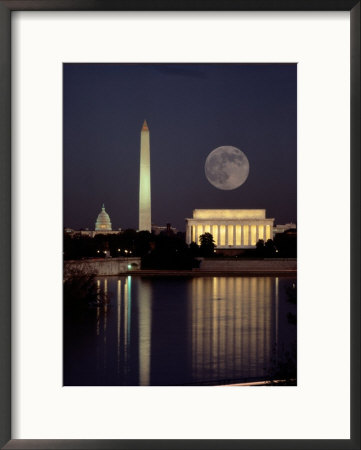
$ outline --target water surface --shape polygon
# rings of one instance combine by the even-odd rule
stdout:
[[[296,327],[295,278],[279,277],[244,277],[238,276],[194,277],[122,277],[101,277],[97,279],[98,287],[109,297],[109,304],[104,307],[93,308],[80,316],[64,317],[64,385],[202,385],[259,380],[278,375],[286,366],[295,364],[296,346]]]

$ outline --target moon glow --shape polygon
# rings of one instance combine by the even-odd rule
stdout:
[[[213,150],[208,156],[205,163],[205,173],[208,180],[215,187],[222,190],[232,190],[237,188],[243,184],[247,180],[249,173],[249,162],[245,154],[240,150],[235,147],[229,146],[222,146]]]

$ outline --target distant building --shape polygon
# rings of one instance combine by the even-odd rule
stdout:
[[[284,233],[285,231],[294,229],[294,231],[297,227],[296,224],[292,223],[285,223],[287,224],[282,224],[276,225],[273,229],[273,231],[274,235],[280,233]]]
[[[86,236],[93,237],[100,234],[108,235],[117,234],[121,232],[121,229],[117,229],[119,230],[97,230],[99,231],[91,230],[81,230],[75,232],[83,236]]]
[[[88,236],[92,238],[95,236],[100,234],[109,235],[121,233],[122,231],[121,229],[117,230],[105,231],[85,230],[71,230],[71,232],[69,228],[65,228],[67,229],[64,229],[64,232],[71,237],[78,236]]]
[[[258,240],[262,239],[266,241],[273,238],[273,232],[274,218],[266,218],[266,209],[195,209],[193,212],[193,218],[186,218],[186,244],[193,242],[200,243],[200,236],[207,232],[212,234],[212,235],[218,250],[254,248]]]
[[[105,207],[103,203],[102,208],[102,209],[97,218],[95,225],[95,231],[112,231],[112,226],[109,215],[108,214],[105,210]]]
[[[177,233],[177,229],[176,228],[171,226],[171,224],[167,224],[166,226],[162,226],[152,225],[152,231],[155,235],[159,235],[162,232],[172,233],[176,234]]]
[[[67,234],[72,237],[75,236],[86,236],[93,237],[98,234],[117,234],[121,232],[121,227],[117,230],[112,230],[112,225],[109,214],[105,211],[105,207],[103,203],[101,211],[98,215],[95,224],[95,230],[89,230],[88,228],[76,230],[69,228],[65,228],[64,231]]]

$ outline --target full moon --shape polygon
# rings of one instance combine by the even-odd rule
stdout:
[[[243,184],[246,181],[249,174],[249,162],[245,154],[240,150],[235,147],[229,146],[222,146],[213,150],[208,156],[205,163],[205,173],[208,180],[212,185],[219,189],[226,190],[232,190],[237,188]]]

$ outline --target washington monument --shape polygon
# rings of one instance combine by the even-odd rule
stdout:
[[[151,232],[151,196],[150,173],[150,151],[149,128],[145,119],[141,130],[140,153],[140,169],[139,192],[139,231],[143,231],[145,230]]]

